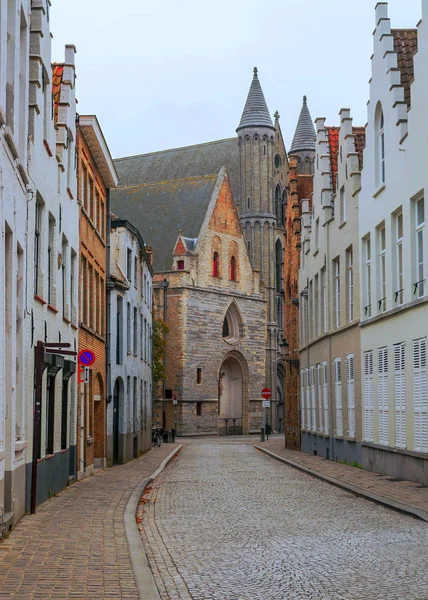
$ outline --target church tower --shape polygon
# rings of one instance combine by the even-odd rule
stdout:
[[[297,166],[297,174],[302,175],[312,175],[314,171],[315,149],[315,142],[316,134],[312,119],[307,104],[307,97],[303,95],[303,103],[300,114],[292,144],[288,155],[296,158]]]
[[[254,68],[253,78],[239,125],[237,129],[240,161],[240,217],[245,236],[248,252],[254,268],[259,270],[267,302],[266,364],[266,384],[272,392],[269,422],[273,429],[281,430],[280,393],[278,386],[277,368],[279,360],[279,322],[283,317],[277,309],[277,295],[283,287],[282,269],[284,232],[278,208],[278,198],[285,198],[285,190],[288,173],[288,166],[285,148],[278,152],[277,141],[279,128],[273,125],[258,77],[257,68]],[[282,180],[282,184],[278,184],[276,180]]]

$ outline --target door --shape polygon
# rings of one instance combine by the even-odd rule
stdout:
[[[119,383],[120,382],[116,381],[114,390],[113,405],[113,464],[119,464],[119,412],[120,400]]]

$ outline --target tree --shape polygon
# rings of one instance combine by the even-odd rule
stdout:
[[[170,331],[167,325],[162,319],[155,319],[153,322],[153,372],[154,384],[155,384],[166,379],[166,372],[164,364],[164,357],[166,342],[166,334]]]

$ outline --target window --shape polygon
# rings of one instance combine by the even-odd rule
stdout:
[[[62,311],[63,317],[67,317],[67,271],[66,267],[67,259],[67,244],[63,239],[62,246],[62,261],[61,265],[62,285]]]
[[[235,281],[236,279],[236,260],[234,256],[232,256],[230,262],[230,280]]]
[[[310,372],[311,394],[311,427],[312,431],[316,431],[316,408],[315,385],[315,368],[312,364]]]
[[[280,240],[277,240],[275,246],[275,274],[276,292],[279,293],[282,291],[283,285],[283,249]]]
[[[242,336],[243,330],[243,326],[241,317],[238,309],[235,303],[236,302],[232,302],[229,307],[226,313],[223,323],[222,336],[224,340],[230,343],[235,343]]]
[[[136,255],[134,258],[134,287],[137,288],[138,284],[138,260]]]
[[[309,294],[309,341],[313,339],[313,323],[314,319],[313,310],[313,283],[312,279],[309,283],[308,296]]]
[[[348,435],[351,439],[355,437],[355,382],[354,359],[354,355],[349,353],[346,357],[347,381],[347,391],[348,413]]]
[[[319,334],[319,323],[318,319],[319,307],[319,281],[318,274],[316,274],[314,280],[314,329],[315,327],[314,335],[316,338]]]
[[[428,453],[428,411],[427,388],[427,359],[426,338],[424,337],[413,341],[413,390],[414,412],[414,451]]]
[[[340,204],[339,209],[340,224],[343,224],[346,220],[346,207],[345,192],[345,188],[344,186],[340,189],[339,200]]]
[[[138,341],[137,343],[138,337],[138,312],[136,307],[134,307],[133,312],[133,318],[134,316],[133,325],[133,353],[136,357],[138,353]]]
[[[309,368],[306,368],[305,372],[306,376],[306,427],[309,431],[311,428],[311,420],[310,399],[310,373]]]
[[[351,323],[354,319],[354,297],[353,274],[353,251],[352,247],[346,251],[347,269],[348,275],[347,280],[347,284],[348,300],[347,304],[348,312],[348,319]]]
[[[329,419],[328,396],[328,382],[327,363],[328,362],[324,361],[321,366],[322,366],[322,385],[323,397],[324,419],[324,433],[329,434]]]
[[[279,154],[276,154],[274,158],[274,160],[275,168],[278,169],[281,167],[282,163],[282,162],[281,158]]]
[[[127,278],[130,282],[131,281],[132,273],[132,250],[128,248],[127,251]]]
[[[184,270],[184,260],[178,260],[177,263],[177,269],[180,270]]]
[[[406,448],[406,393],[405,370],[405,343],[394,344],[394,394],[395,416],[395,445],[399,448]]]
[[[388,445],[389,441],[388,414],[388,352],[387,347],[378,348],[378,426],[379,430],[378,443],[382,445]]]
[[[165,399],[172,399],[173,397],[172,389],[165,389]]]
[[[386,237],[385,226],[381,226],[378,230],[379,252],[379,295],[378,308],[380,312],[384,312],[386,309]]]
[[[145,273],[144,275],[144,285],[142,288],[142,295],[145,299],[146,305],[147,303],[147,297],[148,299],[147,292],[147,277]]]
[[[41,287],[40,268],[41,239],[41,233],[42,221],[41,217],[42,213],[42,207],[38,199],[36,199],[35,208],[35,228],[34,251],[34,294],[38,294],[41,295],[42,291]]]
[[[196,414],[197,416],[201,416],[202,414],[202,404],[201,402],[197,402],[196,405]]]
[[[364,433],[363,438],[365,441],[372,442],[374,441],[374,403],[373,380],[373,353],[371,349],[370,351],[364,351],[364,428]]]
[[[45,441],[45,447],[46,455],[52,455],[54,452],[54,434],[55,412],[55,375],[51,375],[48,370],[46,396],[46,418]]]
[[[400,212],[395,218],[395,235],[396,239],[395,258],[395,285],[396,289],[394,297],[394,301],[399,306],[403,304],[404,281],[403,280],[403,216]]]
[[[335,324],[336,328],[340,327],[340,259],[338,258],[333,261],[333,265],[335,292],[334,310],[335,312]]]
[[[376,150],[377,174],[377,183],[379,186],[385,184],[385,151],[384,128],[384,117],[382,108],[380,102],[377,107],[375,120],[376,124],[375,128],[377,133],[377,137],[376,142],[377,146]]]
[[[305,397],[305,381],[304,383],[305,375],[305,371],[301,370],[300,374],[301,394],[301,428],[305,430],[305,405],[304,401]]]
[[[196,380],[197,378],[197,384],[201,384],[202,382],[202,370],[201,368],[197,368],[197,375]]]
[[[335,433],[338,437],[343,435],[343,426],[342,403],[342,395],[341,372],[341,358],[335,358],[334,361],[335,392],[336,419],[336,428]]]
[[[323,399],[322,392],[321,369],[321,365],[318,363],[316,367],[317,377],[317,388],[318,410],[318,428],[317,428],[319,432],[323,432]]]
[[[315,225],[315,251],[316,253],[319,249],[319,216],[316,220]]]
[[[89,206],[88,201],[88,174],[87,169],[84,163],[82,162],[81,170],[82,174],[81,179],[81,192],[83,208],[84,208],[87,213],[88,211]]]
[[[213,253],[213,275],[214,277],[218,277],[220,276],[219,267],[219,255],[217,251]]]
[[[76,253],[72,248],[71,252],[71,256],[70,279],[70,320],[73,324],[75,321],[75,282],[76,272],[75,274],[76,268]]]
[[[48,252],[48,304],[53,305],[55,301],[54,295],[55,263],[54,265],[55,249],[55,221],[52,215],[49,213],[49,229]]]
[[[93,177],[89,177],[89,211],[90,218],[95,225],[95,217],[96,219],[95,210],[94,187],[94,182],[92,178]]]
[[[278,228],[283,226],[283,224],[281,221],[281,188],[279,184],[278,183],[275,189],[275,214]]]
[[[368,318],[371,317],[371,241],[369,236],[363,241],[364,247],[365,270],[364,275],[364,287],[365,299],[364,316]]]
[[[131,354],[131,305],[128,301],[127,306],[127,352]]]
[[[116,364],[122,364],[123,350],[123,319],[122,315],[123,311],[123,299],[119,296],[117,296],[117,301],[116,324]]]
[[[81,261],[81,310],[80,319],[83,324],[87,325],[88,319],[88,300],[89,296],[88,289],[87,266],[87,262],[86,258],[82,256]]]
[[[133,379],[133,431],[135,434],[138,430],[138,404],[137,399],[138,401],[137,392],[137,384],[138,380],[136,376]]]
[[[145,318],[144,319],[144,324],[143,328],[144,334],[143,333],[144,341],[143,355],[143,359],[146,363],[147,359],[147,322]]]
[[[324,266],[321,270],[321,332],[326,334],[327,330],[327,310],[326,287],[326,270]]]
[[[419,298],[425,296],[425,289],[426,281],[425,276],[424,253],[425,249],[424,230],[424,198],[422,198],[415,203],[415,212],[416,240],[415,238],[416,246],[415,258],[416,260],[416,278],[414,286],[414,294]]]

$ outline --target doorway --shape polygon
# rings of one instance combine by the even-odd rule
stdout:
[[[238,435],[243,433],[243,375],[241,366],[238,360],[234,357],[230,355],[222,364],[219,376],[219,398],[218,421],[218,431],[220,435]]]
[[[123,387],[123,384],[120,378],[118,378],[115,383],[113,398],[113,464],[119,464],[119,447],[120,435],[119,431],[120,427],[120,421],[121,399]]]

